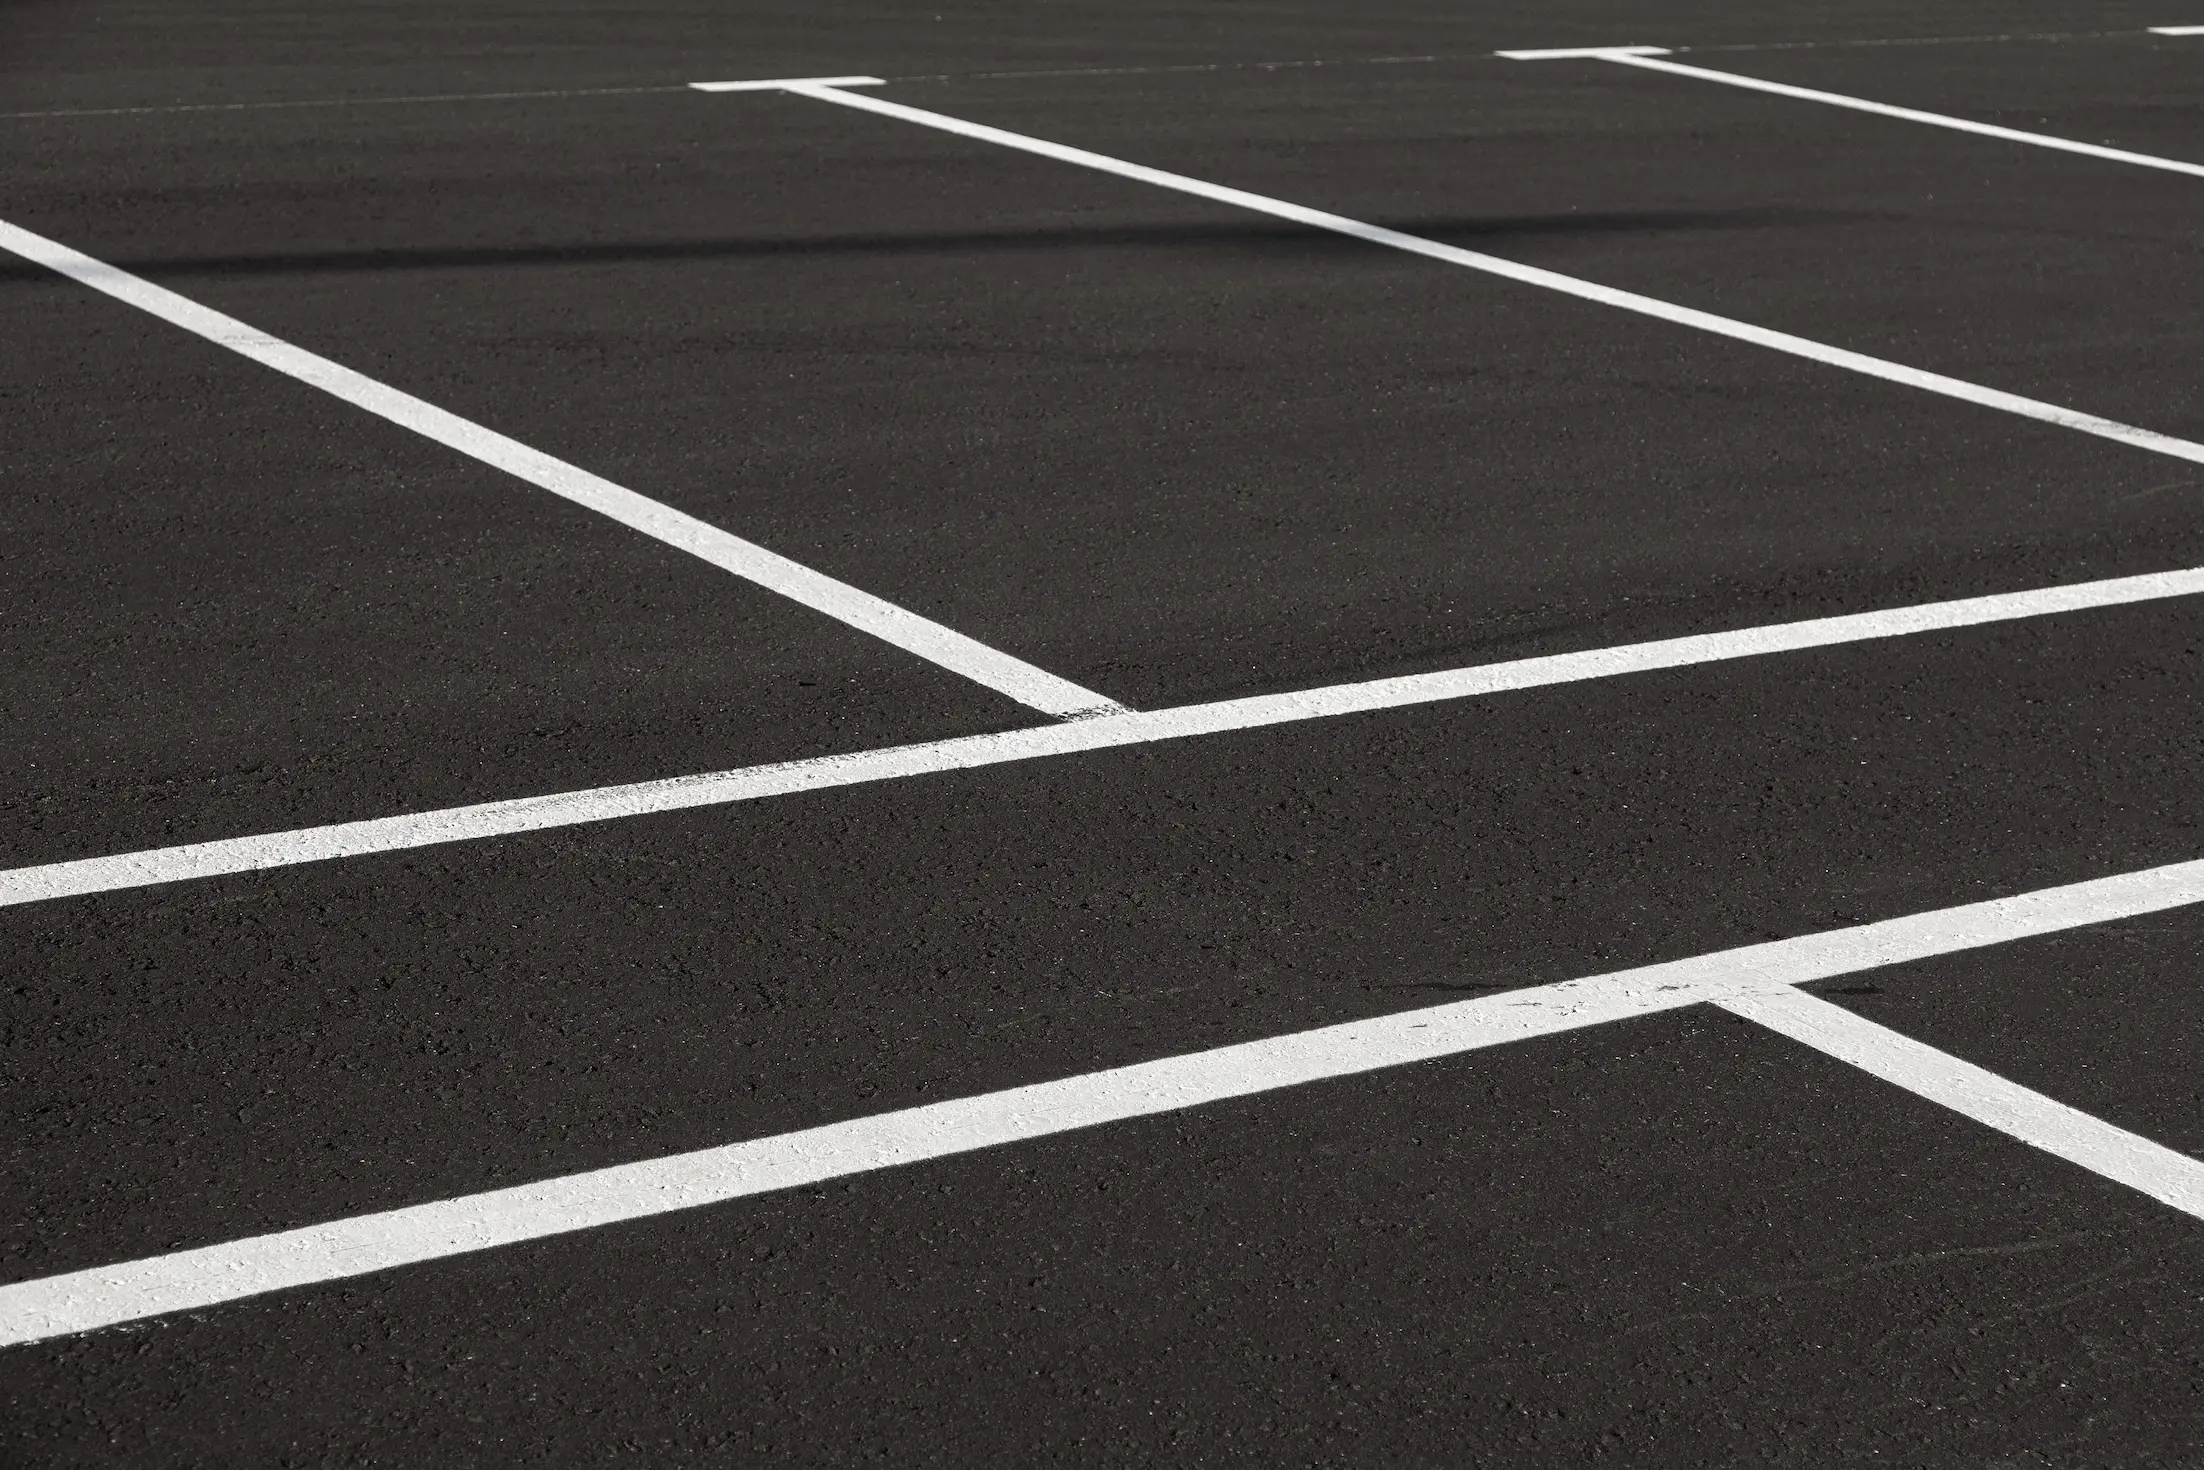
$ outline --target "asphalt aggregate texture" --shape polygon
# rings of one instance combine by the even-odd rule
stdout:
[[[693,92],[690,80],[875,73],[886,98],[1245,189],[2198,440],[2200,180],[1586,61],[1511,63],[1495,49],[1660,43],[1698,65],[2204,162],[2204,48],[2162,4],[1303,3],[10,3],[0,4],[0,215],[1143,710],[2204,563],[2204,473],[2193,464],[1192,198],[789,95]],[[1358,1019],[2204,856],[2204,608],[2179,599],[0,909],[0,1282],[23,1280]],[[0,1465],[1056,1464],[2193,1466],[2204,1457],[2204,1223],[1724,1013],[1695,1008],[0,1350]],[[37,267],[0,255],[0,852],[7,867],[1032,726],[1019,703]],[[1824,998],[2179,1151],[2204,1152],[2198,913],[2181,910],[1829,981]]]

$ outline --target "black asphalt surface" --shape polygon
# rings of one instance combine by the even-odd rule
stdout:
[[[1665,43],[1702,65],[2204,161],[2204,43],[2139,34],[2192,16],[2151,4],[1547,5],[211,5],[0,7],[0,214],[1142,709],[2204,563],[2204,474],[2193,465],[1465,271],[796,97],[690,92],[690,79],[879,73],[886,97],[1414,232],[2175,434],[2202,439],[2197,269],[2204,182],[1589,62],[1504,62],[1497,47]],[[2204,856],[2204,608],[2175,600],[0,910],[0,1281],[35,1277],[1411,1008]],[[2204,1224],[1724,1014],[1689,1010],[0,1352],[0,1465],[677,1463],[2186,1466],[2204,1463]],[[0,256],[0,867],[1029,726],[1045,716],[81,287]],[[2204,1152],[2197,914],[2183,911],[1861,975],[1819,989],[1862,1014],[2181,1151]]]

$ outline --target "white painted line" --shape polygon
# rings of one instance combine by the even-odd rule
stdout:
[[[1801,100],[1816,102],[1881,116],[2112,161],[2204,177],[2204,165],[1967,120],[1950,116],[1660,59],[1666,53],[1659,48],[1611,47],[1549,52],[1498,52],[1500,56],[1521,60],[1572,58],[1599,60]]]
[[[1715,1002],[1724,1008],[1985,1125],[2198,1218],[2204,1218],[2204,1162],[2117,1127],[1878,1024],[1818,996],[1788,990],[1728,997]]]
[[[522,479],[1045,713],[1066,719],[1122,710],[1124,706],[919,615],[282,340],[52,240],[0,221],[0,247],[463,454]]]
[[[909,777],[1584,681],[2186,596],[2204,593],[2204,567],[1815,619],[1159,710],[704,774],[400,815],[0,871],[0,905],[35,902]]]
[[[932,128],[1199,197],[1599,303],[1944,396],[2085,433],[2195,463],[2204,463],[2204,445],[1709,313],[1275,199],[857,93],[797,83],[783,89],[791,93]]]
[[[1894,48],[2018,42],[2055,43],[2128,37],[2142,33],[2129,30],[2015,32],[1882,38],[1849,38],[1818,40],[1739,43],[1705,43],[1676,48],[1679,52],[1774,52],[1831,49]]]
[[[647,1217],[1477,1048],[1690,1004],[1697,992],[1596,982],[1519,992],[895,1112],[747,1142],[0,1287],[0,1347]]]
[[[2147,27],[2148,33],[2172,37],[2204,36],[2204,25],[2193,25],[2189,26]]]
[[[1636,55],[1642,56],[1671,54],[1668,48],[1652,46],[1603,46],[1597,47],[1524,50],[1502,50],[1493,54],[1506,59],[1526,61],[1572,59],[1606,59],[1617,56]]]
[[[870,76],[847,76],[706,82],[689,82],[688,87],[696,90],[715,93],[782,90],[800,84],[819,86],[873,86],[886,85],[886,79]]]
[[[0,1346],[18,1344],[692,1208],[1234,1098],[1425,1061],[1704,1002],[1738,1005],[1764,991],[2204,901],[2204,862],[2189,862],[1557,984],[1530,988],[883,1114],[745,1142],[7,1285],[0,1288]]]

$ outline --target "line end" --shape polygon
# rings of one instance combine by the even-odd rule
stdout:
[[[1570,59],[1608,59],[1627,56],[1650,56],[1671,54],[1670,48],[1651,46],[1603,46],[1597,47],[1521,50],[1503,50],[1493,53],[1502,58],[1524,61]]]
[[[694,90],[713,93],[782,90],[797,86],[825,86],[842,87],[887,85],[884,77],[860,76],[799,77],[774,79],[700,82],[686,84]]]

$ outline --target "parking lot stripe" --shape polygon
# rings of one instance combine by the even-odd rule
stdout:
[[[1880,639],[2204,594],[2204,567],[1775,624],[1113,716],[874,750],[59,862],[0,871],[0,906],[113,891],[1000,764]]]
[[[2203,444],[1691,308],[1280,200],[855,92],[795,82],[780,89],[787,92],[1100,171],[1546,289],[1910,387],[2196,463],[2204,463]]]
[[[1671,53],[1663,48],[1627,46],[1535,51],[1500,51],[1497,55],[1514,60],[1591,59],[1676,75],[2014,142],[2128,164],[2204,177],[2203,165],[1990,124],[1722,71],[1659,59]]]
[[[553,493],[1043,712],[1066,719],[1125,709],[1116,702],[946,627],[658,502],[271,335],[81,252],[6,222],[0,222],[0,247],[438,443]]]
[[[1874,1022],[1827,1000],[1796,990],[1724,997],[1715,1004],[1982,1124],[2194,1216],[2204,1218],[2204,1163],[2071,1107]]]
[[[2148,27],[2148,33],[2170,37],[2204,36],[2204,25],[2183,25],[2175,26]]]
[[[1620,979],[1543,987],[945,1102],[750,1141],[0,1287],[0,1347],[687,1209],[1328,1078],[1426,1059],[1690,1004],[1701,997],[1687,986],[1639,985]]]
[[[1764,991],[2204,902],[2204,861],[2192,861],[1549,985],[1528,988],[1121,1067],[768,1137],[0,1286],[0,1346],[19,1344],[599,1227],[1250,1095],[1396,1067],[1701,1003],[1727,1004],[1765,1025],[1805,1029],[1781,1006],[1756,1015],[1749,1004]],[[1936,1071],[1914,1050],[1898,1052],[1823,1023],[1813,1043],[1882,1075],[1896,1067],[1928,1094],[2061,1154],[2080,1138],[2099,1162],[2112,1141],[2046,1112],[2012,1083],[1989,1089],[1964,1063]],[[2162,1189],[2170,1167],[2132,1153],[2134,1176]]]
[[[690,84],[694,89],[710,92],[776,91],[786,90],[798,85],[827,86],[877,86],[887,84],[885,79],[872,76],[855,75],[838,77],[820,77],[733,81]]]

